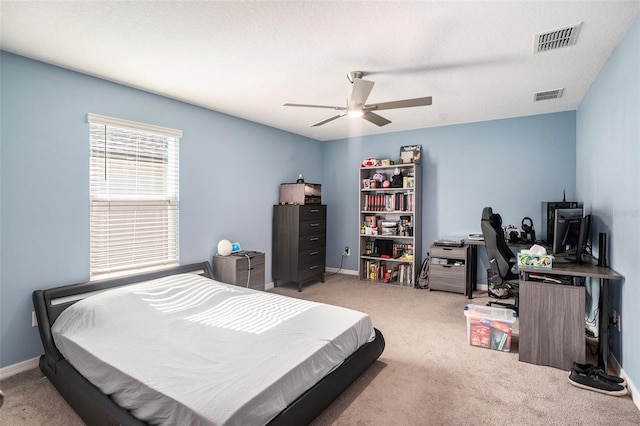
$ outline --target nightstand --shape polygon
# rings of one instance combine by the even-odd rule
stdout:
[[[213,274],[215,280],[234,285],[264,291],[265,289],[265,260],[264,253],[247,251],[243,251],[226,256],[215,255],[212,260]]]

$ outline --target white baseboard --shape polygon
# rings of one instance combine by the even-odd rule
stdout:
[[[630,393],[632,400],[640,412],[640,394],[638,390],[623,370],[621,370],[621,372],[620,376],[624,378],[627,382],[627,388],[629,393]]]
[[[351,270],[335,268],[326,268],[325,271],[329,273],[335,273],[339,271],[341,271],[338,273],[348,275],[358,276],[358,271],[356,270]]]
[[[627,388],[636,407],[640,410],[640,393],[636,387],[621,367],[614,355],[610,355],[609,360],[611,368],[617,375],[625,379],[627,383]]]
[[[0,380],[3,380],[19,373],[33,369],[38,367],[39,363],[39,357],[31,359],[14,364],[0,369]]]

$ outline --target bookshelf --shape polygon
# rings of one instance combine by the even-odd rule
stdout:
[[[416,272],[421,267],[421,191],[422,173],[420,164],[396,164],[398,165],[365,167],[360,167],[359,214],[360,223],[359,252],[359,279],[387,283],[396,285],[414,287]],[[402,175],[401,180],[396,173],[398,170]],[[384,181],[389,181],[389,186],[384,186]]]

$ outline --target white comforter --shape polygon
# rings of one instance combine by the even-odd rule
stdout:
[[[369,316],[360,312],[334,306],[300,300],[224,284],[191,274],[183,274],[123,287],[91,296],[72,305],[59,316],[51,330],[58,349],[81,374],[139,419],[152,424],[189,425],[254,425],[265,424],[362,345],[374,338],[374,330]]]

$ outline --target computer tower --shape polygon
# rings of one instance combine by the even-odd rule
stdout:
[[[555,212],[557,209],[576,208],[582,207],[582,203],[567,201],[558,201],[556,202],[542,202],[542,212],[541,234],[538,236],[541,240],[550,245],[553,243],[554,231]]]

